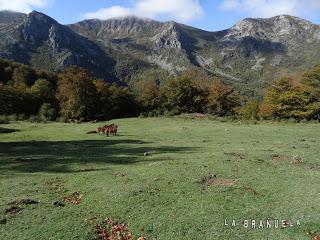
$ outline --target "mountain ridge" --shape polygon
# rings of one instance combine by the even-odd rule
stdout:
[[[0,55],[37,67],[50,68],[54,70],[60,70],[69,65],[74,64],[81,66],[90,70],[98,77],[114,81],[127,81],[138,72],[150,69],[158,69],[169,74],[181,72],[189,68],[196,67],[215,75],[243,88],[254,89],[261,92],[270,81],[284,74],[295,74],[318,63],[318,54],[320,50],[320,26],[309,21],[297,17],[286,15],[281,15],[270,18],[247,18],[238,22],[230,28],[219,31],[206,31],[172,21],[163,22],[135,17],[114,18],[106,20],[90,19],[67,25],[61,25],[55,20],[41,13],[35,11],[27,15],[16,13],[0,12]],[[41,64],[41,60],[45,58],[50,56],[48,65]],[[27,54],[19,56],[23,52]]]

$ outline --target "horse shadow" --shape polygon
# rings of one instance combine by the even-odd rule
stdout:
[[[4,133],[3,134],[18,132],[20,130],[15,129],[12,129],[0,127],[0,134]]]

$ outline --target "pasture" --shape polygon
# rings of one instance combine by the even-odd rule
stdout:
[[[171,240],[264,239],[302,240],[316,238],[320,231],[320,125],[308,124],[260,123],[261,124],[225,123],[202,119],[177,118],[136,118],[111,121],[119,125],[119,136],[109,137],[97,134],[85,134],[89,131],[96,130],[102,123],[65,124],[61,123],[35,123],[17,122],[0,126],[0,239],[40,239],[65,240],[78,239],[95,239],[95,224],[109,218],[128,224],[136,239],[141,235],[148,239]],[[264,220],[268,218],[272,220],[302,221],[300,226],[281,228],[244,228],[240,222],[245,219]],[[81,201],[78,205],[63,200],[76,192],[81,194]],[[225,226],[225,219],[238,221],[237,227]],[[35,200],[35,204],[22,200]]]

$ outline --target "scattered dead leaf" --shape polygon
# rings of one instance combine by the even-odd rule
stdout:
[[[83,195],[79,192],[74,192],[74,193],[68,196],[66,196],[64,197],[64,201],[71,203],[75,205],[79,205],[81,202]]]
[[[57,178],[49,180],[44,183],[48,188],[49,190],[53,191],[60,192],[64,191],[66,183],[67,183],[67,181],[63,179]]]
[[[313,237],[312,240],[320,240],[320,235],[317,235]]]
[[[208,181],[217,177],[216,174],[210,173],[209,174],[202,178],[202,183],[207,183]]]
[[[105,220],[102,224],[97,224],[96,227],[96,231],[98,239],[103,240],[133,240],[133,235],[131,231],[128,228],[127,224],[115,222],[110,219]],[[146,240],[144,237],[140,236],[137,240]]]
[[[290,157],[286,155],[281,154],[277,154],[272,156],[273,157],[272,162],[273,164],[277,164],[283,162],[288,161]]]
[[[297,155],[293,157],[293,159],[292,163],[295,164],[299,164],[303,163],[303,160],[301,156]]]
[[[237,179],[228,179],[220,177],[218,177],[214,174],[211,173],[203,178],[202,179],[202,183],[209,186],[213,185],[216,186],[232,186],[238,183],[240,181]]]

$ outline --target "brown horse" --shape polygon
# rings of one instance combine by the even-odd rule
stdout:
[[[117,135],[118,127],[117,125],[113,124],[109,125],[106,125],[102,127],[100,127],[98,128],[98,132],[99,134],[103,133],[101,134],[106,134],[108,137],[110,133],[111,134],[114,136],[116,136]]]
[[[109,136],[109,134],[113,134],[111,135],[115,136],[117,135],[118,127],[118,126],[113,124],[109,126],[107,126],[106,131],[107,136]]]

